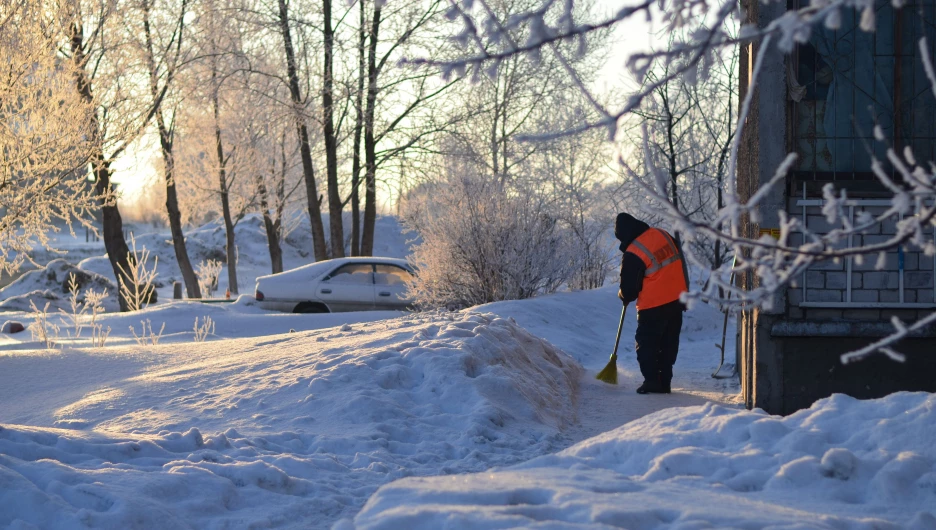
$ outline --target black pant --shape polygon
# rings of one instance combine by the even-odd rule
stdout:
[[[646,382],[653,384],[659,383],[663,388],[669,388],[673,375],[672,369],[677,357],[682,320],[682,304],[678,301],[638,312],[637,319],[638,323],[636,333],[636,347],[637,357],[641,372]]]

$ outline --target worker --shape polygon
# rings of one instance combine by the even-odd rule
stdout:
[[[654,228],[626,213],[619,213],[615,223],[615,235],[621,242],[620,248],[623,252],[620,288],[618,294],[624,305],[636,300],[637,315],[636,346],[637,357],[644,383],[636,390],[638,394],[657,393],[670,393],[673,368],[677,357],[682,320],[682,313],[686,308],[679,296],[688,290],[688,277],[684,257],[674,238],[665,230]]]

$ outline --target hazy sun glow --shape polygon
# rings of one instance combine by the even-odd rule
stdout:
[[[160,177],[157,168],[159,154],[158,147],[146,138],[130,146],[126,152],[115,161],[112,167],[114,171],[113,180],[118,186],[121,206],[132,209],[138,206],[153,187],[159,183]]]

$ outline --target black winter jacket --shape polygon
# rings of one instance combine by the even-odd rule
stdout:
[[[627,247],[638,237],[651,227],[647,224],[626,213],[621,213],[616,217],[614,236],[621,242],[620,249],[623,253],[620,277],[621,275],[620,288],[623,303],[628,304],[637,299],[642,286],[646,268],[642,260],[634,254],[627,252]]]

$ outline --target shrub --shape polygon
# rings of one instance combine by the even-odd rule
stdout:
[[[549,205],[535,196],[507,192],[498,183],[474,177],[460,177],[443,184],[425,189],[423,193],[408,200],[404,223],[408,229],[418,232],[421,242],[414,250],[411,260],[420,271],[410,286],[410,294],[419,308],[461,308],[500,300],[523,299],[554,291],[568,281],[574,270],[576,261],[569,231],[562,229],[556,218],[549,213]]]

